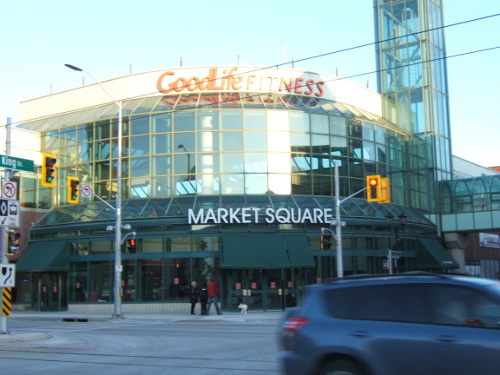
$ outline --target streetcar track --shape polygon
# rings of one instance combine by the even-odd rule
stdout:
[[[236,366],[240,363],[246,363],[251,362],[255,364],[260,363],[264,365],[270,364],[275,365],[275,361],[226,359],[222,358],[196,358],[174,357],[144,356],[132,356],[128,355],[124,356],[101,354],[62,353],[56,353],[60,354],[96,357],[112,357],[118,360],[125,358],[134,359],[139,358],[147,360],[150,359],[163,359],[167,361],[166,363],[130,362],[96,361],[92,359],[89,361],[64,359],[36,358],[17,356],[14,359],[33,362],[56,363],[63,363],[79,365],[95,365],[115,366],[138,367],[143,368],[147,367],[152,368],[181,368],[186,370],[193,369],[206,369],[221,371],[236,371],[241,369]],[[275,370],[267,368],[265,369],[245,368],[246,373],[268,373]],[[209,362],[224,361],[226,366],[215,366]],[[0,355],[0,360],[12,360],[12,356]],[[179,363],[168,363],[171,361],[185,361],[185,364]],[[191,361],[194,360],[204,361],[197,365]],[[234,363],[235,367],[228,367],[227,363]],[[0,350],[6,352],[12,352],[12,350]],[[39,352],[43,354],[46,352]]]
[[[29,348],[25,347],[10,348],[4,348],[0,347],[0,352],[10,353],[8,352],[17,353],[21,350],[24,352],[44,354],[48,352],[52,354],[65,355],[88,356],[98,357],[117,358],[147,359],[156,359],[179,360],[187,360],[186,357],[178,356],[164,356],[142,355],[121,355],[105,353],[80,353],[71,351],[65,352],[54,352],[54,350],[64,350],[67,348],[51,348],[33,347]],[[224,358],[202,357],[194,357],[187,359],[190,360],[213,361],[220,360],[238,362],[248,362],[248,359],[230,359]],[[274,363],[274,360],[256,360],[251,362]],[[82,349],[77,349],[73,348],[72,350],[84,350]],[[8,359],[13,357],[4,357]],[[4,358],[1,355],[0,358]]]

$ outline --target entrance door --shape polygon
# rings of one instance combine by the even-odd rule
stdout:
[[[296,307],[300,300],[300,292],[303,288],[305,281],[298,269],[253,269],[249,270],[223,270],[223,288],[228,291],[228,295],[224,305],[225,308],[236,309],[240,303],[247,304],[250,310],[254,309],[267,311],[270,310],[283,310],[289,307]]]
[[[63,311],[67,309],[66,277],[64,273],[56,272],[48,272],[44,273],[33,273],[33,290],[34,290],[32,302],[32,306],[33,310],[44,311]]]

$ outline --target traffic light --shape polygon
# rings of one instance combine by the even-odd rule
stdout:
[[[79,183],[79,178],[75,177],[67,177],[67,201],[70,203],[79,203],[79,187],[80,181]]]
[[[135,238],[133,238],[128,240],[128,252],[131,253],[136,253],[136,245],[137,243]]]
[[[55,165],[57,161],[54,155],[50,154],[43,153],[42,168],[42,178],[41,183],[43,186],[52,187],[55,185]]]
[[[390,183],[389,178],[381,178],[380,182],[381,186],[381,199],[377,202],[380,204],[386,203],[390,203]]]
[[[8,250],[7,248],[8,253],[16,253],[20,248],[19,242],[21,235],[19,232],[16,232],[12,230],[8,232]]]
[[[332,244],[331,241],[331,235],[323,234],[321,236],[321,243],[320,245],[322,250],[326,250],[330,249]]]
[[[378,202],[382,199],[381,192],[381,176],[379,175],[370,175],[366,177],[367,200],[370,202]]]

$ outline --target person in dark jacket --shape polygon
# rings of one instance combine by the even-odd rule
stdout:
[[[201,315],[207,315],[207,311],[208,293],[207,285],[206,281],[204,281],[200,290],[200,297],[201,311]]]
[[[218,302],[218,288],[217,286],[215,277],[212,277],[210,283],[209,283],[207,288],[208,294],[208,304],[207,308],[206,315],[209,315],[210,310],[212,303],[215,305],[216,309],[218,315],[222,315]]]
[[[191,315],[195,315],[195,308],[197,301],[198,303],[199,295],[199,290],[195,281],[194,280],[191,284],[190,295],[191,311]]]

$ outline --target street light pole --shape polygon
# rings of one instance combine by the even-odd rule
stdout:
[[[91,76],[98,84],[108,96],[118,107],[118,135],[117,152],[116,185],[117,189],[116,196],[115,221],[115,239],[114,244],[115,266],[114,295],[114,309],[113,318],[123,318],[121,310],[121,290],[122,268],[121,237],[122,233],[122,106],[121,101],[116,101],[103,86],[99,80],[94,77],[91,73],[79,67],[69,64],[64,65],[72,70],[84,72]]]
[[[342,229],[341,231],[342,224],[340,210],[341,201],[340,200],[339,174],[338,163],[336,160],[334,163],[335,185],[335,202],[336,216],[336,220],[337,226],[336,224],[337,254],[337,277],[341,278],[344,276],[343,261],[342,238]]]

